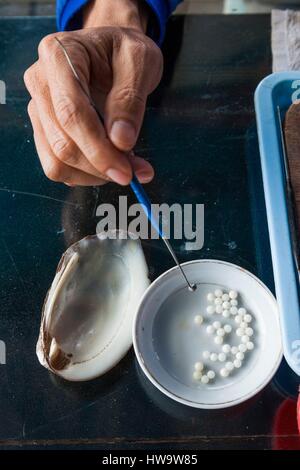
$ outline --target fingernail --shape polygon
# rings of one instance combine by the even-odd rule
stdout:
[[[123,185],[128,185],[130,181],[129,176],[118,169],[111,168],[106,171],[106,175],[112,180],[117,183]]]
[[[136,173],[137,179],[138,177],[139,182],[143,183],[147,183],[151,181],[152,180],[154,175],[152,170],[151,172],[145,171],[137,171]]]
[[[125,150],[130,149],[134,146],[136,138],[136,133],[135,129],[132,124],[127,121],[122,120],[118,120],[113,123],[110,134],[110,137],[112,141],[116,146],[121,148]]]

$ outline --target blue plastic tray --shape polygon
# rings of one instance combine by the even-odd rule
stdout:
[[[300,375],[300,313],[299,290],[299,278],[292,247],[292,234],[288,214],[287,191],[286,176],[278,111],[279,105],[281,118],[283,118],[287,109],[295,100],[300,98],[300,72],[285,72],[283,73],[275,73],[265,78],[258,86],[255,93],[255,104],[261,161],[269,231],[276,293],[279,309],[282,333],[284,355],[288,363],[296,374]]]

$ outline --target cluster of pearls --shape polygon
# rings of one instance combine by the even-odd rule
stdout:
[[[194,380],[201,381],[201,383],[206,384],[211,380],[213,380],[215,377],[215,372],[212,370],[208,370],[205,375],[204,370],[204,364],[201,362],[196,362],[194,366],[194,370],[193,377]]]
[[[252,317],[244,307],[239,307],[238,294],[236,290],[231,290],[227,293],[217,288],[213,293],[211,292],[207,294],[207,301],[211,304],[205,309],[209,316],[216,314],[220,314],[225,318],[231,317],[236,325],[235,334],[238,338],[240,342],[237,346],[233,346],[227,343],[223,344],[226,335],[230,335],[233,330],[232,324],[226,323],[224,324],[216,320],[206,326],[206,331],[208,335],[214,335],[214,344],[222,346],[222,352],[217,352],[203,351],[202,355],[205,360],[213,362],[218,362],[224,365],[220,370],[220,376],[224,378],[228,377],[230,373],[242,366],[246,353],[254,349],[254,343],[250,340],[254,333],[250,325],[252,321]],[[205,384],[214,379],[216,374],[213,370],[209,370],[205,375],[204,371],[204,364],[198,361],[195,365],[195,369],[193,374],[193,378],[200,381]],[[201,314],[195,316],[194,320],[195,324],[200,325],[205,321]]]

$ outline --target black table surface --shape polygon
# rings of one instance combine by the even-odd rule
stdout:
[[[7,104],[0,106],[1,161],[0,172],[1,249],[0,254],[0,303],[1,307],[0,338],[7,346],[6,364],[0,366],[0,448],[68,448],[129,449],[293,448],[299,446],[296,427],[296,398],[298,381],[284,362],[272,382],[259,394],[245,403],[227,410],[196,410],[179,405],[165,397],[144,378],[131,351],[121,363],[105,376],[89,383],[68,383],[54,376],[39,365],[35,353],[42,304],[62,252],[73,242],[96,230],[95,209],[100,202],[117,202],[119,194],[130,194],[129,190],[111,184],[101,188],[70,188],[47,180],[43,174],[35,150],[30,122],[26,110],[29,98],[24,87],[22,77],[24,71],[36,58],[37,45],[44,35],[55,30],[55,18],[30,18],[0,19],[0,78],[7,84]],[[136,150],[152,162],[157,174],[154,182],[147,186],[153,202],[205,203],[205,241],[203,249],[198,252],[185,252],[179,242],[174,244],[181,261],[198,258],[215,258],[237,263],[257,275],[273,290],[273,280],[254,114],[253,93],[260,80],[271,72],[270,29],[270,15],[212,16],[177,16],[170,20],[164,48],[165,72],[160,86],[149,100],[145,121]],[[144,243],[152,280],[173,263],[160,242]]]

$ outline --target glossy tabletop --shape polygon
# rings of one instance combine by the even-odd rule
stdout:
[[[134,200],[128,188],[119,188],[112,184],[99,188],[71,188],[45,179],[36,154],[26,109],[29,98],[23,84],[22,73],[36,58],[37,45],[43,36],[55,30],[54,18],[30,18],[0,19],[0,79],[7,84],[7,103],[0,106],[0,209],[1,213],[0,252],[0,339],[6,343],[6,364],[0,364],[0,447],[5,448],[192,449],[231,448],[294,448],[300,445],[296,427],[296,401],[298,380],[283,363],[273,381],[258,395],[246,403],[230,409],[210,411],[190,409],[175,403],[160,394],[143,376],[131,351],[121,363],[105,376],[90,383],[69,384],[49,373],[39,365],[35,353],[42,304],[62,252],[73,242],[94,231],[97,223],[96,208],[102,202],[118,203],[118,195],[128,195]],[[160,87],[149,99],[145,121],[136,150],[152,162],[156,170],[155,180],[147,186],[152,202],[205,203],[205,244],[200,252],[186,252],[182,241],[174,242],[178,256],[183,261],[198,258],[218,258],[241,265],[257,275],[273,290],[273,280],[254,114],[253,93],[260,80],[271,72],[270,15],[196,16],[175,16],[170,20],[164,48],[165,72]],[[160,241],[143,243],[152,280],[174,264]]]

